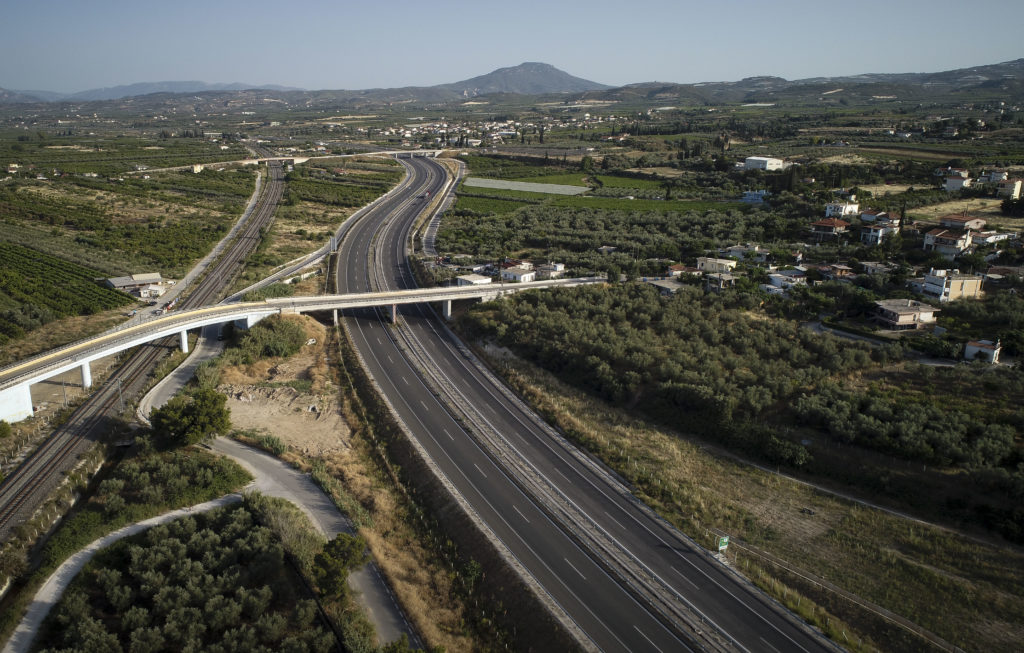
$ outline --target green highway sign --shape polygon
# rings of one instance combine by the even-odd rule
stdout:
[[[729,536],[719,536],[718,539],[718,551],[721,552],[725,551],[727,549],[729,542]]]

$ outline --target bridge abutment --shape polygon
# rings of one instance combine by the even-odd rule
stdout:
[[[10,423],[17,422],[32,417],[34,413],[29,383],[26,383],[0,391],[0,419]]]
[[[250,315],[234,320],[235,327],[242,329],[248,329],[267,316],[260,314],[258,315]]]

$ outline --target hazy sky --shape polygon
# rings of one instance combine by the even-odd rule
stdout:
[[[867,0],[840,2],[829,0],[746,0],[546,1],[522,0],[501,2],[446,0],[364,2],[360,0],[179,0],[157,3],[146,0],[63,0],[12,2],[0,14],[0,88],[69,92],[138,82],[191,80],[285,85],[313,89],[354,89],[454,82],[525,61],[544,61],[577,76],[612,85],[654,80],[678,82],[729,81],[756,75],[776,75],[790,79],[871,72],[931,72],[1024,58],[1020,0],[991,0],[974,4],[944,0]]]

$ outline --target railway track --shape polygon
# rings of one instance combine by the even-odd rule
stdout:
[[[141,391],[149,375],[163,357],[178,346],[177,337],[170,337],[140,346],[113,372],[103,386],[75,411],[66,423],[53,432],[41,446],[0,484],[0,541],[6,541],[18,523],[27,520],[59,484],[64,473],[73,467],[79,454],[83,453],[105,433],[112,417],[122,410],[125,397],[132,398]],[[178,304],[182,308],[196,308],[214,303],[239,272],[245,260],[259,244],[264,232],[272,222],[275,210],[283,194],[284,174],[279,162],[268,165],[268,181],[257,206],[231,244],[194,286],[192,292]]]

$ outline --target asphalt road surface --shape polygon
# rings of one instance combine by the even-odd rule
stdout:
[[[459,405],[470,406],[550,487],[578,508],[585,529],[594,531],[621,551],[691,617],[703,633],[717,633],[718,647],[746,651],[835,651],[835,647],[642,506],[618,480],[544,428],[532,414],[471,365],[430,312],[418,307],[401,308],[399,321],[409,329],[445,378],[457,389]],[[596,551],[579,546],[568,525],[556,522],[542,504],[521,488],[477,441],[461,427],[397,346],[395,331],[371,311],[359,311],[347,320],[348,329],[370,372],[402,420],[481,519],[583,633],[593,648],[606,651],[666,651],[699,650],[693,630],[641,601],[618,577],[609,574]],[[414,197],[427,189],[434,195],[444,180],[432,161],[420,159],[409,161],[416,176],[407,202],[397,196],[387,210],[374,212],[349,233],[341,247],[339,293],[408,287],[411,282],[404,264],[404,247],[411,218],[420,208]],[[367,253],[373,251],[373,265],[367,266]]]

